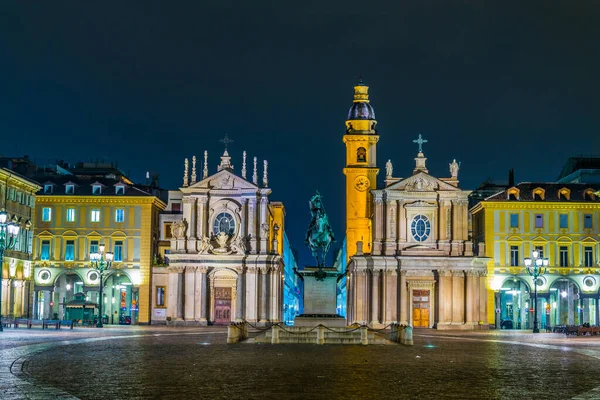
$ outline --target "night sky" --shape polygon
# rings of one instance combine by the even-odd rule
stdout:
[[[454,157],[462,163],[459,175],[462,188],[473,189],[488,178],[506,181],[508,168],[515,168],[517,181],[555,180],[568,156],[599,153],[600,99],[600,3],[589,1],[468,2],[416,1],[387,2],[359,1],[251,2],[218,0],[186,2],[80,2],[53,2],[5,1],[0,7],[0,155],[13,156],[28,155],[43,165],[61,159],[71,162],[93,160],[115,161],[139,183],[147,170],[159,173],[162,187],[177,188],[182,183],[183,159],[208,149],[210,172],[214,173],[224,146],[218,141],[227,133],[235,142],[228,147],[238,174],[243,150],[269,162],[270,199],[284,202],[287,212],[286,231],[294,246],[301,251],[301,264],[310,262],[302,240],[310,218],[307,202],[316,189],[321,192],[340,245],[344,235],[344,124],[358,75],[368,84],[381,135],[378,150],[381,184],[385,174],[385,160],[392,159],[395,177],[411,175],[417,148],[411,141],[420,133],[430,141],[423,147],[431,175],[449,177],[448,164]]]

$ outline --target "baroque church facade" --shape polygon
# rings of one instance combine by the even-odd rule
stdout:
[[[268,163],[264,160],[262,179],[259,183],[257,160],[255,156],[252,171],[247,171],[245,151],[240,175],[235,174],[231,159],[226,149],[215,174],[209,175],[207,153],[204,153],[203,179],[196,181],[196,157],[192,158],[192,171],[190,176],[186,158],[182,192],[182,217],[172,224],[168,268],[154,268],[153,288],[154,292],[153,311],[153,322],[182,325],[228,324],[232,321],[246,321],[258,324],[276,323],[282,321],[283,299],[283,246],[284,210],[282,203],[269,201],[271,190],[268,186]]]
[[[459,188],[458,174],[459,164],[454,160],[449,166],[451,177],[437,178],[429,173],[422,147],[425,142],[420,135],[417,141],[419,148],[412,174],[405,178],[394,177],[391,160],[386,163],[385,187],[377,189],[377,144],[379,140],[374,110],[369,102],[368,87],[360,82],[354,89],[354,102],[349,112],[343,141],[346,146],[346,225],[348,266],[347,271],[347,322],[380,327],[393,323],[429,328],[446,329],[476,329],[487,328],[487,258],[473,257],[473,245],[468,236],[468,192]]]

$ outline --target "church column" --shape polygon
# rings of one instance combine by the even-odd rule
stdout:
[[[386,299],[385,316],[384,325],[386,325],[394,322],[398,322],[398,315],[396,307],[397,301],[397,271],[394,267],[394,269],[387,269],[384,271],[386,276],[385,282],[386,286]]]
[[[460,270],[453,270],[452,273],[452,296],[453,300],[452,305],[452,324],[457,325],[464,325],[464,271]]]
[[[452,209],[451,216],[452,214],[451,229],[452,233],[451,244],[451,256],[459,256],[460,254],[459,248],[460,242],[459,238],[460,234],[459,222],[462,217],[461,217],[457,200],[452,200]]]
[[[404,248],[407,241],[407,221],[405,203],[404,201],[399,201],[399,230],[398,247],[399,252]]]
[[[241,217],[239,236],[244,239],[247,237],[246,227],[247,205],[248,200],[247,198],[243,198],[242,197],[241,202],[240,219]],[[245,239],[243,243],[246,243]]]
[[[195,270],[194,275],[194,296],[192,300],[194,303],[194,313],[193,317],[195,321],[200,321],[201,315],[200,316],[201,310],[201,304],[202,288],[201,290],[202,275],[200,271],[201,267],[194,267]]]
[[[382,204],[382,199],[378,198],[374,198],[375,209],[373,221],[374,223],[374,231],[373,250],[372,248],[373,255],[381,255],[382,251],[382,242],[384,234],[384,210]]]
[[[283,293],[282,286],[283,282],[282,277],[282,269],[280,265],[273,265],[270,269],[270,292],[269,309],[268,313],[270,322],[272,323],[282,321]]]
[[[236,284],[236,309],[235,320],[239,322],[244,320],[243,310],[244,290],[244,284],[245,272],[243,267],[238,270],[238,274]]]
[[[257,296],[258,296],[258,275],[257,277],[258,268],[252,265],[247,267],[246,274],[245,286],[246,294],[246,303],[245,305],[246,309],[245,316],[247,321],[253,323],[257,322],[259,318],[258,313],[258,308],[259,304]]]
[[[379,313],[379,305],[380,297],[379,292],[380,270],[372,269],[372,288],[371,293],[372,297],[371,302],[371,326],[375,327],[380,324]]]
[[[185,267],[177,267],[177,280],[178,284],[177,293],[177,319],[183,319],[184,311],[184,275]]]
[[[361,269],[356,271],[356,306],[355,321],[361,324],[364,324],[368,322],[367,320],[368,300],[367,296],[368,292],[367,287],[367,281],[366,270]]]
[[[385,255],[396,255],[395,236],[395,226],[396,220],[395,215],[396,211],[394,205],[395,207],[395,201],[387,200],[386,203],[385,228],[385,245],[384,249]]]
[[[177,310],[178,290],[179,284],[177,270],[178,272],[178,267],[168,267],[168,277],[167,300],[167,317],[171,317],[173,319],[177,319]]]
[[[201,292],[200,299],[200,321],[206,324],[207,320],[207,312],[209,301],[209,296],[207,288],[207,267],[201,267],[197,269],[201,273],[200,280],[200,288]]]
[[[475,284],[476,276],[476,272],[470,270],[466,272],[466,308],[466,324],[473,325],[473,312],[475,288]]]
[[[451,275],[450,271],[446,270],[438,270],[439,282],[439,295],[437,301],[439,313],[438,318],[438,330],[440,327],[440,325],[445,325],[449,323],[449,317],[451,317],[452,310],[451,308],[452,302],[451,297],[452,293],[452,286]]]
[[[408,302],[406,278],[406,270],[400,270],[400,288],[399,286],[400,294],[400,312],[399,314],[400,324],[404,325],[408,325]]]
[[[207,197],[202,197],[198,199],[197,206],[197,213],[196,234],[198,238],[206,236],[206,228],[207,224],[206,221],[207,217],[206,208],[208,201]]]
[[[266,196],[267,195],[263,195],[260,200],[260,224],[259,228],[260,242],[260,254],[267,254],[268,246],[268,242],[267,244],[268,239],[269,229],[264,229],[265,225],[269,226],[268,225],[267,216],[267,204],[268,200]]]
[[[195,279],[196,271],[197,267],[193,266],[188,266],[185,270],[184,277],[185,281],[184,290],[185,288],[184,299],[184,314],[183,316],[184,320],[189,321],[194,320],[195,310],[195,302],[194,300],[196,284]]]
[[[487,318],[487,287],[486,283],[487,279],[487,271],[481,271],[479,278],[480,279],[479,286],[479,321],[483,321],[484,326],[489,324]]]
[[[251,237],[250,242],[250,254],[257,254],[257,213],[256,198],[249,198],[248,211],[248,233]]]
[[[260,310],[260,322],[266,323],[268,320],[267,310],[268,294],[268,277],[269,267],[260,267],[259,271],[261,275],[261,282],[260,286],[261,296],[260,302],[261,306]]]
[[[346,314],[346,318],[348,323],[350,324],[354,322],[354,315],[353,311],[354,299],[354,291],[353,287],[354,283],[354,275],[349,268],[347,275],[347,295]]]

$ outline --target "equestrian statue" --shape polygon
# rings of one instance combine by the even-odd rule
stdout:
[[[322,268],[323,269],[325,262],[326,256],[331,246],[331,243],[335,241],[334,235],[328,220],[328,217],[323,206],[322,196],[317,192],[311,199],[309,202],[310,210],[312,217],[306,236],[305,241],[310,249],[317,262],[317,265],[319,269],[319,275],[323,274]]]

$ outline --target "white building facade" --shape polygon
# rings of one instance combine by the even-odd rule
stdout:
[[[284,214],[283,204],[269,201],[271,190],[268,186],[267,161],[263,161],[263,172],[260,184],[257,169],[257,161],[255,157],[251,177],[247,180],[246,157],[245,151],[240,176],[236,175],[229,155],[226,149],[215,174],[209,176],[206,152],[201,180],[196,181],[196,158],[192,158],[192,172],[189,176],[187,159],[182,191],[182,209],[181,220],[172,222],[168,267],[153,268],[153,323],[164,323],[178,325],[228,324],[232,321],[246,321],[263,325],[282,321],[283,299],[283,245],[282,234]]]

